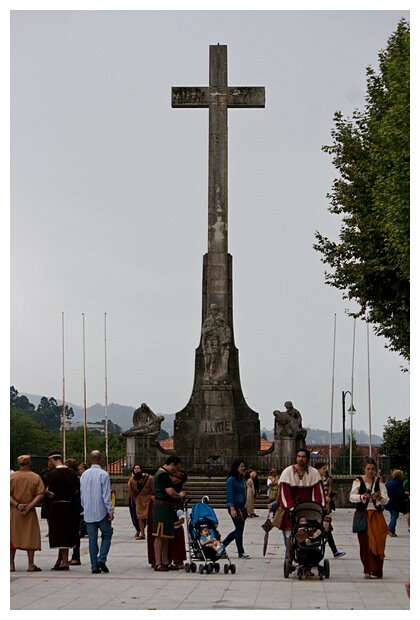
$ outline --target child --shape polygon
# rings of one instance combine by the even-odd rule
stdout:
[[[174,537],[169,548],[169,558],[170,562],[169,567],[170,570],[181,570],[184,566],[184,560],[186,560],[185,538],[184,531],[185,513],[183,507],[183,501],[180,501],[175,508],[174,520]],[[177,492],[181,491],[183,486],[187,479],[187,475],[185,471],[179,470],[172,477],[174,487]]]
[[[209,530],[207,526],[200,526],[200,542],[203,547],[208,546],[216,551],[216,557],[218,557],[223,553],[224,547],[220,540],[217,539],[210,536]]]
[[[313,526],[309,526],[306,517],[300,517],[298,520],[298,527],[295,535],[297,540],[300,544],[305,543],[308,547],[315,543],[314,542],[321,534],[321,530]]]

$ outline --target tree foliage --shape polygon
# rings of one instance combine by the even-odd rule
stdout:
[[[16,468],[16,460],[18,456],[24,454],[37,455],[48,455],[50,451],[61,448],[61,438],[51,431],[45,428],[45,426],[34,421],[23,411],[13,407],[10,412],[10,466],[12,469]]]
[[[403,421],[388,417],[387,424],[384,428],[383,442],[380,448],[382,453],[390,458],[390,465],[391,469],[400,469],[406,473],[409,473],[410,461],[410,417]]]
[[[331,266],[332,272],[325,272],[326,283],[343,291],[343,298],[356,301],[360,309],[349,314],[363,319],[373,324],[374,333],[387,338],[387,347],[398,352],[407,360],[410,354],[409,280],[410,276],[409,219],[410,78],[410,44],[408,24],[403,18],[388,41],[387,48],[379,52],[379,74],[368,66],[366,105],[364,111],[355,110],[351,119],[345,119],[340,111],[334,115],[335,127],[332,131],[333,145],[323,147],[324,151],[332,155],[334,165],[342,175],[334,181],[332,191],[328,195],[331,213],[343,216],[338,242],[330,240],[317,231],[315,249],[323,254],[322,262]]]
[[[350,432],[347,437],[349,442],[342,446],[337,458],[333,466],[333,473],[336,475],[348,474],[350,470]],[[363,461],[364,459],[363,452],[358,445],[353,431],[352,438],[352,456],[351,460],[352,466],[352,474],[356,475],[361,473],[363,468]]]

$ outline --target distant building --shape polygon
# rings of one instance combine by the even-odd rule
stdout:
[[[86,425],[87,430],[100,432],[101,434],[105,434],[105,424],[101,422],[87,422]],[[84,423],[79,421],[77,422],[66,422],[66,430],[75,430],[79,428],[84,428]]]

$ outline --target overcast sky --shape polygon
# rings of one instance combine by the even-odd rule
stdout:
[[[316,230],[336,240],[341,220],[329,213],[327,195],[337,174],[321,145],[330,144],[334,111],[341,110],[345,116],[364,106],[367,65],[377,68],[378,55],[406,11],[34,11],[11,13],[11,348],[10,381],[19,391],[62,398],[62,312],[64,317],[65,401],[83,406],[83,321],[85,315],[85,357],[87,406],[105,402],[104,316],[106,312],[108,402],[137,407],[145,401],[155,413],[175,413],[185,406],[192,391],[195,351],[200,339],[202,259],[207,250],[207,198],[208,110],[171,109],[171,86],[208,86],[209,44],[228,45],[228,79],[231,86],[266,86],[266,109],[229,110],[229,251],[233,255],[234,329],[244,395],[264,426],[273,427],[273,411],[290,399],[302,414],[305,427],[330,429],[334,322],[336,316],[334,432],[342,429],[341,392],[351,390],[354,321],[344,313],[349,305],[340,292],[325,285],[320,255],[312,249]],[[372,431],[380,435],[389,415],[401,420],[409,416],[409,374],[399,371],[405,360],[385,348],[386,341],[370,332],[370,372]],[[369,404],[366,324],[357,320],[353,380],[354,428],[368,431]]]

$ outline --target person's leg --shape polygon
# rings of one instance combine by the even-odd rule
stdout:
[[[144,519],[139,519],[138,522],[139,522],[140,530],[140,538],[144,539],[145,537],[145,530],[146,520]]]
[[[162,564],[167,565],[169,564],[168,550],[169,548],[169,539],[165,538],[163,540],[162,538],[161,556],[162,560]]]
[[[236,523],[235,519],[231,516],[229,509],[228,511],[229,515],[231,518],[234,525],[235,529],[228,534],[222,542],[222,543],[226,548],[234,539],[235,541],[236,531]]]
[[[71,565],[78,565],[80,562],[80,537],[78,537],[77,542],[75,546],[72,551],[72,556],[70,562]]]
[[[328,544],[330,547],[333,554],[336,554],[338,552],[333,536],[331,531],[328,531],[326,535],[327,537]]]
[[[59,550],[60,566],[68,566],[68,549],[66,548],[60,548]]]
[[[235,532],[235,541],[239,555],[243,555],[245,552],[244,553],[243,541],[244,523],[245,522],[240,519],[236,519],[235,522],[236,527]]]
[[[154,544],[155,564],[157,566],[159,566],[162,562],[162,545],[163,539],[159,536],[155,536]]]
[[[110,549],[112,536],[113,533],[112,528],[112,523],[107,514],[99,523],[98,525],[102,533],[101,542],[98,558],[99,563],[106,564],[107,557]]]
[[[86,523],[86,527],[88,535],[89,546],[89,550],[91,565],[92,570],[98,570],[97,562],[98,560],[98,522],[91,523]]]
[[[35,551],[33,550],[27,550],[28,562],[28,570],[34,570],[35,565],[34,563],[34,559]]]
[[[396,532],[396,524],[398,517],[399,513],[397,511],[391,510],[391,516],[390,521],[388,527],[390,533],[395,534]]]
[[[15,571],[15,562],[16,548],[11,548],[10,551],[10,571]]]

